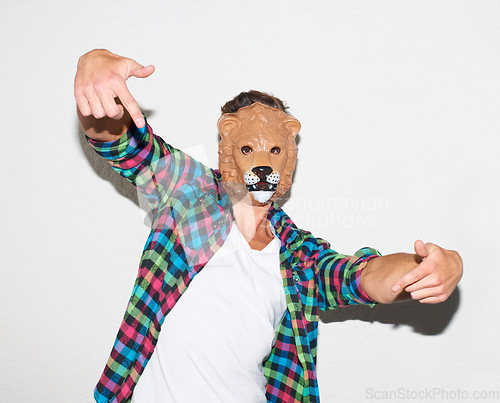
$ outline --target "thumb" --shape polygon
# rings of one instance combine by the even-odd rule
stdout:
[[[422,240],[417,240],[414,245],[414,249],[417,255],[418,255],[422,258],[424,258],[428,256],[429,252],[426,247]]]
[[[137,63],[136,62],[136,66],[132,67],[129,74],[129,77],[132,76],[139,78],[145,78],[149,76],[155,71],[155,67],[153,65],[149,65],[145,67]]]

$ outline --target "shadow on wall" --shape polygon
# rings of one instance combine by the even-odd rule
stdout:
[[[367,306],[355,306],[323,312],[320,312],[320,318],[324,323],[339,322],[350,320],[360,320],[368,322],[377,322],[391,324],[396,328],[402,325],[411,326],[415,332],[425,335],[437,335],[443,332],[449,324],[458,308],[460,301],[460,292],[458,287],[445,302],[438,304],[422,304],[416,301],[401,302],[393,304],[380,304],[371,308]]]

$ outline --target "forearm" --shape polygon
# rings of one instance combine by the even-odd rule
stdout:
[[[417,254],[398,253],[389,255],[378,257],[369,261],[367,265],[364,269],[361,276],[361,285],[366,294],[372,299],[381,303],[389,303],[411,299],[410,294],[403,290],[396,292],[392,292],[393,285],[406,274],[415,269],[422,260]]]

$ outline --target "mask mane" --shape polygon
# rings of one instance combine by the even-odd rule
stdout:
[[[222,115],[218,122],[218,126],[221,139],[219,145],[219,168],[223,182],[241,183],[244,187],[239,169],[235,161],[235,153],[240,151],[236,149],[236,141],[242,137],[242,128],[251,125],[259,128],[259,135],[265,136],[266,132],[274,136],[278,135],[284,139],[285,147],[287,151],[287,158],[281,173],[281,178],[276,190],[270,201],[272,201],[281,196],[290,188],[297,159],[297,146],[295,141],[295,137],[298,133],[300,129],[300,124],[298,120],[282,111],[259,103],[255,103],[249,106],[241,108],[235,113],[230,113]],[[234,188],[238,188],[238,186],[230,186]]]

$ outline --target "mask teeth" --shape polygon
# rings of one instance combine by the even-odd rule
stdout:
[[[266,190],[262,190],[257,188],[255,184],[253,185],[246,185],[247,189],[247,191],[252,192],[259,192],[270,191],[274,193],[277,189],[277,185],[275,184],[267,183],[268,187],[268,189]]]

